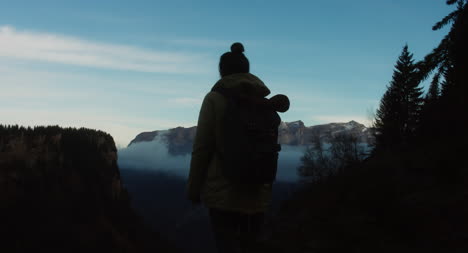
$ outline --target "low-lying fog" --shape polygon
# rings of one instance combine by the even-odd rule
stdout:
[[[166,144],[158,138],[155,138],[155,140],[151,142],[140,142],[119,150],[118,153],[118,163],[120,168],[130,169],[153,170],[174,174],[186,178],[188,174],[190,162],[191,154],[174,156],[169,154]],[[280,153],[277,178],[278,181],[296,182],[298,179],[297,168],[300,164],[300,159],[303,154],[305,147],[303,146],[293,146],[283,145]]]

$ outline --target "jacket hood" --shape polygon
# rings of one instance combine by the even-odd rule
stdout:
[[[212,90],[219,87],[221,88],[230,89],[234,90],[236,92],[247,95],[252,95],[258,97],[265,97],[270,94],[270,90],[266,86],[258,77],[252,74],[248,73],[239,73],[235,74],[229,75],[222,78],[213,86]]]
[[[279,112],[286,112],[289,108],[290,102],[287,96],[280,94],[274,96],[269,99],[264,97],[270,94],[270,91],[260,79],[254,75],[247,73],[240,74],[235,74],[227,76],[221,79],[213,86],[212,91],[217,91],[221,88],[222,89],[229,90],[234,93],[238,94],[239,98],[248,100],[253,103],[257,104],[259,106],[267,107]]]

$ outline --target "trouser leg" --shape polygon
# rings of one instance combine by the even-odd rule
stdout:
[[[250,253],[257,252],[260,246],[258,242],[260,237],[263,226],[264,220],[264,213],[256,213],[258,214],[245,215],[243,216],[240,224],[241,228],[240,242],[241,248],[243,253]]]
[[[250,252],[258,246],[257,244],[258,238],[260,234],[264,219],[264,214],[261,213],[249,215],[236,212],[233,212],[216,209],[210,209],[210,217],[212,228],[216,243],[217,248],[219,253],[241,253]]]
[[[239,243],[239,237],[238,217],[235,213],[217,209],[210,209],[209,211],[212,229],[218,253],[240,253],[241,251]]]

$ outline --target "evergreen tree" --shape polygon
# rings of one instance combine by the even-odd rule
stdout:
[[[421,114],[421,124],[417,134],[420,140],[430,140],[431,136],[433,136],[435,131],[441,127],[439,127],[440,121],[439,123],[440,113],[439,107],[440,93],[441,95],[440,88],[440,81],[441,73],[436,73],[434,76],[428,91],[425,97],[423,106]]]
[[[464,64],[466,67],[467,49],[466,51],[467,40],[466,35],[468,31],[467,22],[467,0],[448,0],[446,4],[451,5],[457,4],[457,9],[449,14],[440,21],[435,24],[432,28],[434,30],[439,30],[449,24],[453,23],[453,24],[449,32],[442,40],[436,48],[424,58],[424,60],[418,63],[419,75],[420,80],[425,80],[434,70],[436,73],[432,82],[441,85],[442,90],[441,93],[442,96],[451,96],[446,94],[453,92],[451,91],[453,86],[457,86],[456,76],[464,76],[467,74],[459,72],[464,72],[467,70],[461,68]]]
[[[419,117],[423,100],[422,99],[422,91],[419,85],[418,74],[416,66],[414,63],[413,56],[409,51],[407,44],[403,49],[396,64],[392,79],[388,88],[381,100],[379,108],[376,113],[375,125],[376,129],[376,148],[384,148],[393,146],[394,144],[405,143],[411,139],[414,135],[419,123]]]
[[[391,146],[393,142],[399,142],[401,137],[400,131],[398,127],[398,123],[401,117],[399,114],[399,98],[395,87],[389,86],[387,90],[384,94],[380,102],[380,106],[376,113],[375,123],[376,135],[376,148],[379,149],[383,147]]]
[[[436,73],[438,74],[434,75],[433,79],[430,86],[427,94],[426,95],[426,104],[431,103],[431,104],[437,101],[440,95],[440,86],[439,88],[440,73]]]
[[[433,30],[438,30],[450,24],[452,24],[448,33],[441,41],[438,46],[434,49],[421,62],[417,63],[420,80],[425,80],[433,71],[435,73],[431,86],[426,97],[425,118],[431,120],[426,120],[423,126],[424,130],[423,136],[430,136],[444,142],[446,145],[451,146],[461,142],[465,144],[468,140],[466,132],[468,125],[468,121],[466,116],[468,112],[468,71],[468,0],[449,0],[446,4],[453,5],[457,4],[457,8],[433,26]],[[437,92],[441,95],[436,96]]]

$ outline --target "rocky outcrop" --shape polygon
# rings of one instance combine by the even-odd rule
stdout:
[[[317,136],[325,142],[329,142],[334,136],[342,134],[356,136],[359,142],[363,143],[372,144],[374,139],[373,129],[365,127],[364,125],[355,121],[351,121],[346,123],[331,123],[306,127],[302,121],[297,121],[288,123],[282,122],[279,128],[279,143],[290,145],[311,145],[314,135]]]
[[[59,127],[38,127],[34,129],[18,127],[5,127],[0,125],[0,217],[4,217],[0,231],[2,243],[2,248],[7,252],[34,252],[38,251],[55,252],[94,252],[98,251],[123,252],[143,252],[161,249],[170,250],[168,244],[146,228],[131,208],[127,192],[122,186],[119,169],[117,165],[117,151],[112,137],[104,132],[86,129],[63,129]]]
[[[303,122],[301,121],[296,121],[288,123],[286,122],[281,122],[281,123],[278,130],[278,141],[280,144],[295,145],[304,145],[305,143],[304,136],[306,128]]]
[[[128,145],[129,146],[135,143],[142,142],[148,142],[153,141],[156,136],[158,136],[158,134],[162,131],[153,131],[151,132],[143,132],[137,135]]]
[[[168,150],[170,154],[175,155],[182,155],[191,152],[194,138],[196,133],[196,127],[185,128],[181,127],[176,127],[178,128],[170,129],[168,132],[166,140],[168,145]]]
[[[161,136],[161,140],[167,145],[169,153],[172,155],[183,155],[191,152],[194,138],[195,138],[196,126],[188,128],[179,127],[167,130],[158,130],[151,132],[144,132],[139,134],[130,142],[128,146],[141,142],[149,142],[154,140],[157,136]]]
[[[0,137],[0,177],[5,185],[10,187],[27,178],[32,183],[42,184],[49,180],[51,175],[59,179],[56,183],[68,188],[71,192],[82,193],[88,189],[87,184],[90,184],[86,177],[95,176],[100,183],[98,188],[103,197],[110,200],[118,199],[122,191],[119,172],[116,162],[117,158],[117,152],[112,137],[104,133],[90,130],[63,130],[56,128],[44,128],[44,133],[40,130],[24,129],[10,130],[10,135],[6,129]],[[45,190],[43,185],[37,191]]]

